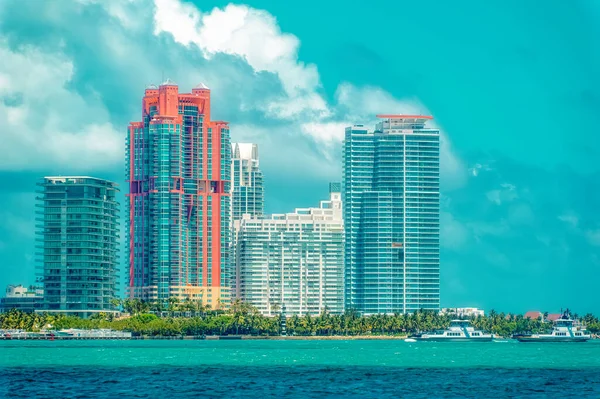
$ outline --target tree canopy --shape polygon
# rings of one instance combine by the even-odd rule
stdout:
[[[33,331],[48,329],[56,330],[70,328],[88,329],[103,328],[131,332],[135,335],[160,336],[186,336],[237,334],[264,335],[278,335],[280,331],[280,317],[265,317],[249,304],[235,300],[227,310],[212,310],[186,302],[172,301],[166,308],[136,300],[122,304],[132,317],[115,318],[113,313],[100,313],[89,319],[82,319],[74,316],[56,315],[41,313],[25,313],[15,310],[0,314],[0,328]],[[420,311],[410,314],[397,314],[391,315],[381,314],[362,316],[353,309],[339,315],[333,315],[325,311],[317,316],[291,316],[286,319],[287,335],[306,336],[326,336],[339,335],[346,336],[369,335],[404,335],[421,331],[427,331],[446,328],[456,315],[442,315],[432,311]],[[507,314],[490,311],[488,315],[471,318],[474,327],[506,337],[518,332],[539,332],[549,329],[551,324],[540,320],[534,320],[518,315]],[[588,314],[578,318],[586,325],[589,331],[596,334],[600,333],[600,321],[595,315]]]

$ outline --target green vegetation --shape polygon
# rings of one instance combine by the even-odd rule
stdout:
[[[244,334],[259,335],[279,335],[280,317],[267,317],[260,315],[256,309],[249,305],[236,300],[228,310],[211,310],[198,306],[172,301],[164,308],[157,309],[156,306],[138,301],[125,301],[123,307],[133,315],[127,318],[115,319],[112,314],[100,314],[88,320],[70,316],[42,314],[27,314],[15,310],[0,315],[0,329],[21,329],[31,331],[38,331],[45,328],[57,329],[74,328],[85,329],[106,328],[131,332],[135,335],[160,336]],[[404,314],[360,316],[356,311],[348,311],[341,315],[331,315],[324,311],[320,316],[287,317],[287,335],[308,336],[322,336],[341,335],[346,336],[369,335],[404,335],[419,331],[425,331],[446,328],[454,315],[439,315],[430,311],[422,311],[409,315]],[[522,315],[503,314],[492,311],[487,316],[472,318],[473,325],[477,328],[507,337],[516,332],[538,332],[548,329],[551,325],[540,320],[525,319]],[[600,334],[600,319],[589,314],[583,317],[574,316],[582,321],[593,334]],[[182,312],[189,312],[190,317],[181,317]],[[152,312],[161,312],[162,318]]]

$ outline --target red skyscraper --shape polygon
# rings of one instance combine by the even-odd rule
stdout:
[[[188,94],[179,94],[177,85],[168,80],[157,88],[153,86],[147,88],[142,103],[142,121],[130,123],[127,141],[127,180],[129,184],[129,227],[128,231],[129,249],[129,296],[146,300],[164,302],[170,297],[200,301],[215,307],[229,300],[228,284],[230,227],[230,176],[231,150],[228,122],[212,121],[210,117],[210,89],[201,83]]]

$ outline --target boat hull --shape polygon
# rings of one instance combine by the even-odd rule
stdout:
[[[447,337],[449,338],[441,337],[411,337],[417,341],[432,342],[493,342],[493,337],[470,338],[464,337]]]
[[[532,337],[523,336],[519,337],[514,337],[520,342],[545,342],[543,343],[550,342],[562,343],[569,342],[584,342],[588,341],[591,337]]]

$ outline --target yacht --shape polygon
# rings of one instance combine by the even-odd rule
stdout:
[[[585,328],[584,326],[570,318],[568,310],[563,313],[561,317],[553,322],[553,327],[551,332],[546,334],[516,334],[512,336],[520,342],[585,342],[592,338]]]
[[[439,331],[427,332],[411,336],[409,339],[413,339],[418,341],[451,342],[468,342],[472,341],[477,342],[488,342],[493,340],[495,334],[488,334],[473,328],[469,320],[452,320],[448,329]]]

